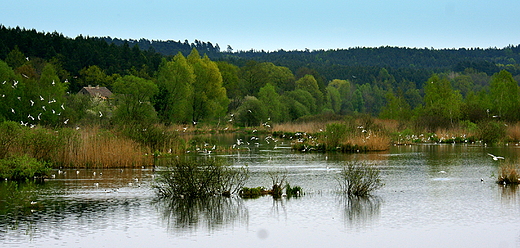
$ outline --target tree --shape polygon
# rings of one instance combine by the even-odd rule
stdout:
[[[16,44],[14,48],[11,52],[10,51],[5,60],[5,61],[9,66],[16,69],[17,68],[21,66],[25,63],[27,62],[26,57],[19,49],[19,48]]]
[[[404,97],[400,96],[395,96],[392,92],[388,92],[386,96],[387,103],[382,109],[379,116],[384,119],[392,119],[399,120],[403,121],[410,120],[411,116],[411,109],[409,104],[405,101]]]
[[[268,83],[273,84],[276,88],[279,94],[283,93],[285,91],[289,91],[295,88],[294,82],[295,82],[294,76],[290,70],[287,67],[277,66],[270,62],[258,63],[254,61],[246,63],[246,66],[242,67],[240,71],[240,87],[243,95],[256,95],[261,87]]]
[[[114,92],[116,95],[116,108],[114,112],[114,116],[117,121],[122,124],[135,124],[144,125],[156,122],[157,116],[153,107],[150,103],[150,99],[158,92],[158,88],[152,81],[130,75],[128,75],[118,79],[114,82]]]
[[[22,86],[23,83],[20,83],[20,80],[6,62],[0,60],[0,121],[9,120],[20,121],[20,115],[15,114],[19,111],[20,104],[17,100],[17,97],[23,93]],[[15,82],[18,82],[15,87],[14,84]],[[13,110],[15,110],[13,114]]]
[[[110,87],[112,83],[111,80],[99,66],[94,65],[92,66],[86,67],[80,70],[79,72],[80,76],[78,81],[75,85],[75,88],[71,89],[73,93],[74,92],[78,92],[82,87],[91,86],[97,86],[97,85],[106,87]]]
[[[327,86],[326,89],[326,97],[327,103],[326,108],[329,109],[333,110],[334,113],[339,114],[341,109],[341,97],[338,89],[334,87],[330,86]]]
[[[237,110],[237,124],[244,126],[257,126],[261,125],[261,123],[266,121],[268,117],[267,118],[267,113],[266,108],[260,100],[253,96],[246,96],[243,102]]]
[[[445,77],[440,78],[436,73],[433,76],[429,78],[424,88],[425,92],[424,103],[425,101],[425,106],[423,116],[426,125],[432,131],[437,128],[446,128],[450,125],[452,126],[461,116],[461,112],[462,96],[458,91],[454,91],[450,81]]]
[[[197,50],[194,48],[187,58],[193,68],[195,76],[195,81],[193,85],[193,100],[192,121],[196,123],[202,120],[211,120],[216,117],[221,117],[226,113],[229,102],[226,94],[226,90],[222,85],[222,77],[216,63],[210,60],[208,56],[201,58]]]
[[[156,97],[155,102],[156,107],[162,120],[167,123],[188,123],[191,121],[193,108],[193,85],[195,81],[195,75],[192,67],[184,56],[179,52],[173,59],[172,61],[164,61],[159,68],[157,75],[157,84],[159,89],[159,93]]]
[[[216,61],[217,65],[222,76],[223,82],[223,87],[226,88],[227,97],[230,99],[235,99],[240,97],[239,79],[238,75],[240,70],[238,66],[228,63],[224,61]]]
[[[346,80],[335,79],[330,82],[328,86],[333,87],[337,89],[340,95],[341,105],[340,111],[339,113],[341,114],[345,114],[351,111],[353,111],[353,107],[351,101],[352,96],[351,83],[347,80]]]
[[[493,102],[493,107],[492,111],[501,118],[505,120],[512,121],[519,120],[519,116],[518,112],[520,107],[520,100],[518,84],[513,78],[511,74],[505,70],[503,70],[493,75],[490,87],[491,98]]]
[[[324,95],[319,89],[317,82],[314,77],[315,76],[309,75],[305,75],[305,76],[296,81],[296,89],[299,89],[304,90],[310,93],[314,99],[315,101],[316,107],[312,109],[312,114],[316,114],[320,113],[324,103]]]
[[[290,117],[290,121],[306,115],[310,115],[316,111],[316,102],[313,96],[307,91],[300,89],[295,90],[287,92],[286,91],[282,98],[282,102],[286,107]]]
[[[276,92],[275,87],[269,83],[260,89],[258,98],[261,103],[267,111],[267,115],[271,121],[276,122],[282,122],[282,113],[283,107],[280,99],[280,95]]]

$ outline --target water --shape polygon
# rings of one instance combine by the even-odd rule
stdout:
[[[503,156],[509,161],[517,161],[519,146],[491,147],[464,145],[421,145],[393,147],[388,152],[361,154],[311,154],[293,153],[286,146],[261,144],[257,146],[252,144],[250,148],[230,155],[214,154],[204,156],[228,158],[235,166],[248,166],[252,176],[246,187],[268,186],[272,183],[266,173],[273,171],[287,172],[289,184],[301,186],[306,193],[303,197],[275,200],[269,196],[256,199],[223,198],[217,197],[201,201],[157,201],[151,186],[155,172],[150,169],[120,170],[67,170],[41,184],[31,183],[18,185],[11,182],[0,182],[0,247],[248,247],[428,247],[520,247],[520,207],[517,189],[495,184],[498,167],[502,161],[494,161],[487,153]],[[336,194],[337,183],[334,178],[343,161],[363,161],[381,169],[384,185],[370,198],[348,199]]]

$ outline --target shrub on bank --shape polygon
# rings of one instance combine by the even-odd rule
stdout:
[[[36,177],[41,177],[46,176],[49,171],[50,167],[48,163],[39,161],[34,158],[30,157],[26,155],[18,156],[0,159],[0,178],[4,178],[10,180],[21,180],[32,179]]]

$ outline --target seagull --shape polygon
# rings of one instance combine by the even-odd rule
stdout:
[[[64,111],[65,107],[64,109],[64,104],[61,104],[61,107]]]
[[[39,113],[37,117],[38,120],[41,120],[41,114],[43,113]]]
[[[34,117],[33,116],[29,114],[28,117],[30,119],[34,121]]]
[[[40,94],[40,100],[43,101],[44,99]]]
[[[11,109],[12,113],[15,113],[15,111],[12,107]]]
[[[99,111],[99,117],[102,117],[103,115],[101,111]]]
[[[492,154],[488,153],[488,155],[492,157],[494,161],[495,160],[496,161],[500,159],[504,159],[504,157],[498,156],[496,156]]]
[[[64,122],[64,124],[67,124],[69,120],[70,119],[66,119]]]
[[[35,102],[32,100],[30,100],[31,106],[33,106]]]
[[[55,85],[55,81],[53,79],[52,83],[53,87]]]

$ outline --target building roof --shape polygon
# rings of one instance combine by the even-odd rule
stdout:
[[[112,95],[112,93],[108,88],[104,87],[97,86],[93,87],[89,85],[88,87],[84,87],[78,92],[81,94],[89,95],[93,97],[99,97],[105,99],[107,99],[111,97]]]

